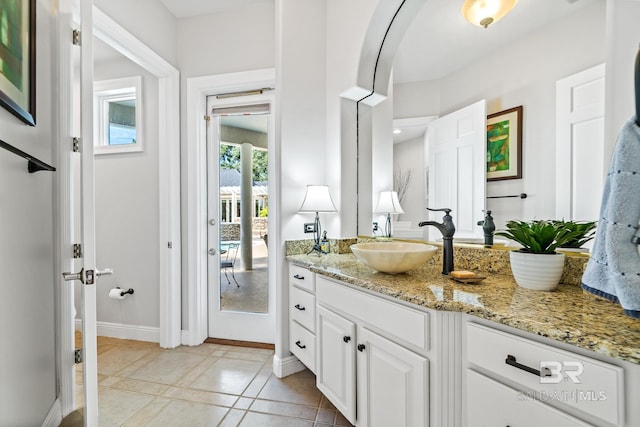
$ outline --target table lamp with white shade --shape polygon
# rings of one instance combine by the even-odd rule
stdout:
[[[307,185],[305,197],[299,210],[300,213],[315,212],[314,231],[314,245],[310,253],[315,251],[319,254],[326,253],[320,246],[321,226],[319,216],[319,212],[338,212],[331,198],[328,186],[324,185]]]
[[[379,200],[375,213],[386,213],[387,215],[385,227],[385,236],[390,238],[392,236],[391,219],[391,214],[403,214],[404,212],[400,204],[397,193],[396,191],[381,191]]]

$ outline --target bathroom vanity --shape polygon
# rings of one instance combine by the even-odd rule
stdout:
[[[404,274],[394,275],[379,273],[358,262],[352,254],[331,254],[321,256],[289,255],[289,350],[316,375],[318,387],[345,417],[357,426],[382,425],[431,426],[613,426],[628,427],[640,425],[640,408],[634,403],[640,395],[640,322],[625,316],[619,306],[584,293],[577,285],[561,285],[553,292],[532,291],[518,287],[508,274],[491,274],[478,285],[460,284],[442,275],[437,261]]]

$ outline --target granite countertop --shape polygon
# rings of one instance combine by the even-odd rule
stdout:
[[[627,317],[619,305],[583,292],[580,286],[562,284],[550,292],[528,290],[517,286],[511,276],[502,274],[488,274],[486,279],[477,284],[461,284],[442,275],[441,269],[429,264],[406,273],[395,275],[380,273],[361,263],[351,254],[328,254],[321,257],[314,255],[288,255],[287,260],[315,272],[373,292],[398,299],[415,305],[437,310],[458,311],[486,319],[625,361],[640,365],[640,320]]]

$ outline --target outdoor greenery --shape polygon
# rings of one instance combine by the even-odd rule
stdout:
[[[252,167],[253,171],[252,178],[254,182],[266,182],[268,179],[268,156],[267,151],[254,149],[252,153]],[[220,167],[223,169],[233,169],[240,170],[240,147],[234,145],[220,144]]]
[[[506,226],[506,230],[496,232],[496,235],[508,238],[522,245],[524,247],[519,251],[531,253],[546,254],[551,254],[555,253],[556,248],[563,247],[568,243],[580,238],[583,234],[583,230],[569,225],[563,221],[538,220],[526,221],[520,221],[512,220],[507,222]]]

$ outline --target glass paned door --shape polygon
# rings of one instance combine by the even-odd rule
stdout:
[[[269,203],[268,192],[268,143],[272,133],[272,119],[268,104],[253,104],[229,106],[215,98],[210,100],[209,110],[211,114],[208,129],[208,230],[209,254],[208,262],[209,298],[209,337],[259,342],[273,342],[274,332],[274,295],[268,279],[268,207]]]

